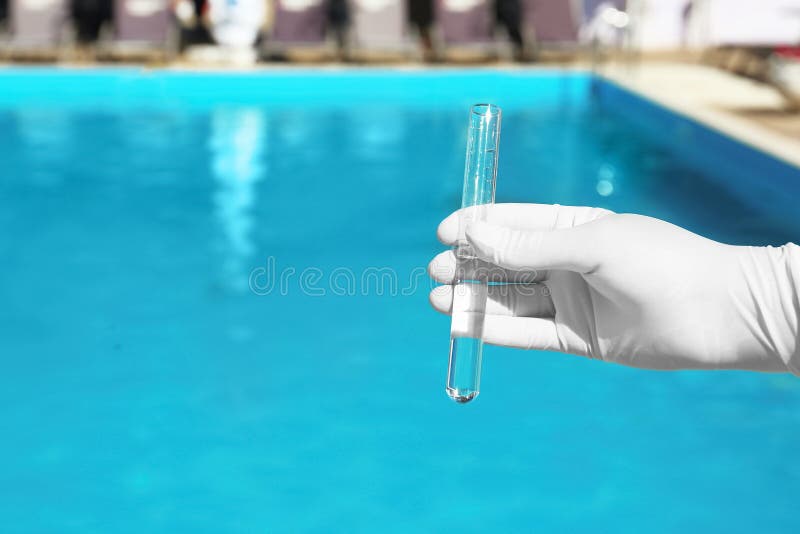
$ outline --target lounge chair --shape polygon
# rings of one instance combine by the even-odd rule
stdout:
[[[694,36],[706,49],[704,61],[734,74],[745,77],[770,86],[783,96],[789,109],[800,110],[800,90],[796,78],[796,60],[786,55],[786,50],[796,46],[800,40],[800,0],[763,0],[757,3],[744,0],[709,0],[701,5],[702,9],[692,9],[686,24],[690,27],[702,27],[706,30]],[[731,24],[742,20],[748,20],[747,25]]]
[[[274,5],[273,24],[271,33],[266,45],[267,52],[271,55],[276,54],[299,60],[307,60],[326,59],[331,55],[333,50],[327,40],[327,30],[329,15],[329,0],[276,0]]]
[[[8,47],[9,55],[14,58],[52,60],[58,58],[58,47],[62,40],[67,21],[67,0],[9,0],[11,38]]]
[[[166,57],[174,51],[175,45],[176,28],[173,22],[168,0],[115,0],[114,21],[115,37],[112,49],[114,54],[124,56],[139,56],[143,54],[153,57],[158,56]]]
[[[436,0],[437,24],[445,54],[451,59],[478,60],[494,56],[496,52],[493,41],[494,27],[494,17],[492,11],[492,5],[489,0]]]
[[[407,25],[406,0],[351,0],[352,22],[350,37],[351,51],[356,57],[364,59],[391,59],[404,57],[409,52],[409,44],[407,36]]]
[[[578,31],[581,15],[574,2],[567,0],[525,0],[524,21],[527,32],[532,33],[532,40],[538,48],[548,47],[559,48],[575,48],[578,41]]]

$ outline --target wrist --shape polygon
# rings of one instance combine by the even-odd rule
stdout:
[[[740,282],[745,290],[737,304],[744,327],[752,336],[754,343],[746,352],[744,360],[750,361],[747,368],[755,370],[774,372],[791,372],[800,377],[800,306],[798,302],[800,287],[800,248],[790,243],[780,247],[741,247],[744,254],[740,256],[739,269]]]
[[[787,345],[785,355],[781,355],[789,371],[796,375],[800,376],[800,247],[792,242],[780,247],[782,261],[783,273],[776,273],[776,277],[783,275],[786,279],[786,290],[782,296],[782,304],[787,316],[787,326],[790,330],[792,339]]]

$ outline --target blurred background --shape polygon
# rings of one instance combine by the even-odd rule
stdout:
[[[380,61],[490,60],[501,58],[528,61],[548,58],[547,53],[561,53],[560,58],[574,58],[583,45],[596,41],[619,44],[637,53],[691,52],[736,47],[764,50],[778,48],[784,57],[792,57],[800,34],[800,4],[792,0],[487,0],[1,0],[0,7],[2,54],[8,60],[64,61],[71,60],[123,61],[133,59],[152,61],[211,60]]]
[[[0,61],[78,63],[86,62],[247,66],[258,62],[335,63],[460,63],[487,64],[511,61],[523,63],[593,61],[610,57],[624,57],[631,61],[647,58],[702,62],[772,85],[785,96],[790,107],[797,107],[798,66],[800,31],[800,2],[793,0],[473,0],[0,0]]]
[[[590,205],[659,217],[721,242],[746,245],[777,245],[800,240],[800,0],[0,0],[0,531],[4,533],[434,532],[799,533],[800,379],[791,375],[736,372],[647,372],[569,356],[486,347],[481,397],[462,407],[445,395],[449,319],[430,310],[425,265],[441,248],[434,229],[461,201],[468,109],[475,102],[493,102],[503,108],[497,201]],[[267,295],[253,289],[251,276],[268,269],[290,278]],[[382,289],[358,286],[366,272],[392,275]],[[300,288],[300,273],[311,274],[314,292]]]

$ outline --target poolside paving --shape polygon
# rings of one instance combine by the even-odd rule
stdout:
[[[603,66],[601,72],[604,76],[665,106],[723,132],[743,142],[767,152],[800,167],[800,114],[787,111],[785,102],[778,92],[769,86],[736,76],[715,68],[696,64],[647,62],[627,65],[621,64]]]

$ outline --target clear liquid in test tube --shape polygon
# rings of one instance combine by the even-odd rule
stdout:
[[[465,269],[475,256],[467,242],[459,242],[455,248],[457,263],[457,279],[453,291],[450,352],[446,392],[455,402],[464,403],[471,401],[479,394],[483,344],[482,339],[488,287],[486,275],[465,276]],[[470,208],[461,219],[460,235],[464,236],[464,231],[470,222],[485,219],[485,210],[480,207],[494,203],[496,182],[501,113],[500,107],[490,104],[477,104],[471,108],[468,134],[462,202],[462,208]]]

